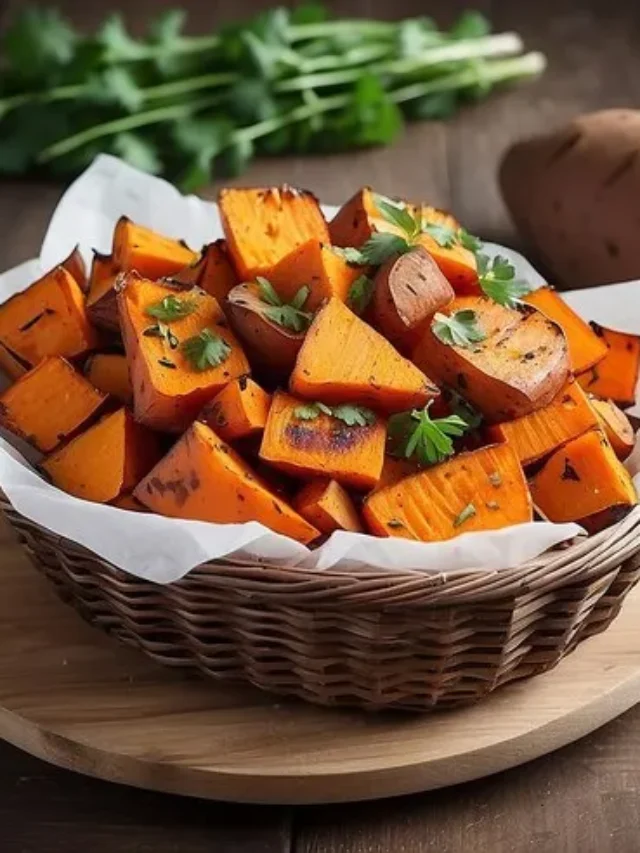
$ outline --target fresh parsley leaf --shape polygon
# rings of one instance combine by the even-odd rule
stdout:
[[[332,413],[333,417],[344,422],[348,426],[369,426],[376,423],[376,416],[373,411],[363,406],[347,404],[342,404],[332,408]]]
[[[532,288],[528,282],[516,279],[514,266],[505,257],[498,255],[491,261],[487,255],[481,254],[477,256],[479,280],[480,286],[485,295],[494,301],[508,308],[516,308],[522,303],[522,297],[531,292]]]
[[[430,403],[421,410],[416,410],[392,416],[389,420],[388,433],[392,455],[414,458],[422,465],[431,465],[442,461],[454,454],[453,438],[462,436],[469,428],[467,423],[457,415],[452,415],[446,418],[433,419],[429,416]]]
[[[259,292],[261,300],[273,306],[282,306],[283,302],[273,287],[273,285],[265,278],[257,275],[256,280],[259,287]]]
[[[102,71],[89,75],[85,91],[85,97],[96,104],[120,107],[131,114],[140,110],[144,101],[144,93],[138,84],[133,74],[124,67],[109,67]]]
[[[362,262],[367,265],[379,266],[394,255],[403,254],[411,250],[411,245],[402,237],[389,233],[375,233],[365,242],[360,251]]]
[[[57,10],[27,6],[21,12],[7,31],[1,43],[2,49],[0,53],[4,54],[14,75],[21,78],[33,80],[43,75],[46,81],[53,69],[67,66],[74,57],[78,36]]]
[[[467,231],[465,228],[459,228],[457,235],[457,240],[461,246],[476,254],[482,250],[483,245],[481,240],[476,236]]]
[[[464,348],[470,348],[475,343],[486,340],[486,336],[477,325],[478,319],[476,312],[470,309],[456,311],[450,317],[440,313],[435,313],[432,325],[432,330],[435,335],[442,343],[452,346],[458,346]]]
[[[459,514],[454,520],[453,523],[454,528],[457,528],[463,525],[464,523],[477,515],[477,511],[475,506],[473,503],[469,503]]]
[[[332,416],[333,412],[330,407],[318,401],[312,403],[304,404],[295,408],[294,413],[294,417],[304,420],[314,420],[322,413],[328,416]]]
[[[185,357],[197,371],[202,371],[219,366],[228,359],[231,353],[231,347],[224,339],[207,328],[197,335],[186,340],[182,345],[182,351]]]
[[[265,310],[265,316],[277,324],[296,332],[301,332],[306,330],[310,324],[313,316],[311,312],[306,312],[302,310],[310,292],[310,288],[306,285],[300,288],[290,303],[285,303],[279,296],[269,281],[262,277],[257,277],[261,300],[271,306]]]
[[[473,39],[482,38],[490,34],[491,30],[491,26],[487,18],[479,12],[474,10],[469,10],[462,13],[450,31],[450,36],[455,39]]]
[[[347,301],[352,310],[359,315],[363,314],[372,299],[375,286],[373,280],[365,275],[361,275],[354,281],[349,290],[348,294]]]
[[[160,174],[163,169],[163,164],[160,158],[157,146],[149,139],[137,134],[125,132],[117,135],[113,142],[113,150],[120,157],[134,167],[155,175]]]
[[[457,243],[457,230],[448,225],[436,223],[425,222],[422,226],[422,231],[432,237],[438,245],[444,248],[451,248]]]
[[[403,233],[408,241],[413,241],[421,232],[420,221],[409,212],[404,205],[379,194],[374,194],[374,200],[378,210],[386,221],[402,230]]]
[[[96,37],[103,50],[103,61],[110,64],[126,61],[135,60],[144,54],[144,45],[130,36],[127,31],[121,15],[113,12],[104,22],[98,31]]]
[[[310,288],[305,285],[298,290],[290,304],[294,309],[299,310],[303,307],[310,293]]]
[[[351,247],[345,247],[331,246],[331,251],[343,258],[348,264],[358,266],[365,265],[366,261],[361,251],[358,249]]]
[[[164,322],[169,322],[184,318],[192,314],[197,308],[196,303],[192,300],[172,295],[168,295],[159,302],[153,305],[148,306],[145,313],[149,316]]]
[[[408,117],[413,120],[443,120],[452,117],[455,113],[458,107],[459,100],[458,93],[454,91],[445,91],[441,92],[434,92],[408,102],[404,106],[404,110]]]

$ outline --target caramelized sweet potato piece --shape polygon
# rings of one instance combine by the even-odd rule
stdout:
[[[366,405],[387,412],[397,412],[422,406],[439,394],[438,390],[422,372],[409,361],[401,356],[389,342],[336,298],[332,298],[316,315],[307,333],[290,380],[291,391],[300,396],[329,403],[352,403]]]
[[[126,357],[118,353],[95,353],[88,358],[84,369],[85,375],[91,384],[105,394],[110,395],[124,404],[130,404],[133,399],[133,392],[129,374],[129,369]]]
[[[608,346],[607,355],[590,370],[579,377],[579,382],[587,392],[603,399],[610,399],[623,408],[635,403],[640,367],[640,337],[611,330],[592,323],[592,327],[596,333]]]
[[[87,312],[92,323],[105,330],[119,332],[119,323],[115,289],[115,284],[119,273],[119,269],[111,255],[103,255],[95,251],[90,272],[87,299]]]
[[[26,373],[29,367],[10,350],[0,343],[0,372],[10,379],[15,380]]]
[[[386,425],[380,417],[373,424],[349,426],[339,419],[319,411],[312,418],[304,413],[310,408],[308,404],[284,392],[277,392],[274,396],[264,433],[260,450],[260,456],[262,460],[297,477],[326,476],[345,484],[364,489],[373,487],[379,479],[383,464],[386,438]]]
[[[246,283],[235,286],[229,294],[224,308],[235,331],[240,338],[253,364],[262,372],[281,379],[287,377],[293,368],[305,336],[305,332],[297,332],[280,325],[268,317],[268,313],[270,306],[261,299],[258,286],[254,283]]]
[[[58,355],[70,358],[82,355],[94,348],[97,342],[97,334],[90,324],[86,314],[84,296],[78,284],[67,270],[59,266],[49,272],[22,292],[12,297],[0,307],[0,343],[17,359],[30,366],[36,366],[45,356]]]
[[[214,399],[205,406],[199,420],[208,425],[225,441],[229,442],[253,436],[263,432],[266,424],[272,397],[246,375],[230,383],[218,393]]]
[[[418,249],[390,259],[380,267],[375,277],[372,305],[373,319],[376,328],[391,342],[398,346],[416,343],[421,327],[428,318],[452,301],[455,295],[451,286],[427,251],[422,248]]]
[[[634,430],[628,418],[622,410],[617,407],[614,402],[592,398],[590,402],[600,423],[601,427],[619,459],[624,460],[632,453],[635,445],[635,435]]]
[[[630,475],[617,457],[602,431],[598,429],[589,432],[569,443],[551,457],[544,466],[531,480],[530,487],[534,503],[551,522],[576,522],[582,525],[591,533],[612,523],[637,502],[637,496]]]
[[[44,453],[48,453],[79,430],[99,411],[105,400],[105,396],[80,375],[66,360],[60,357],[49,357],[44,359],[34,368],[23,376],[0,397],[0,424],[25,440]]]
[[[167,516],[221,523],[238,523],[258,521],[274,531],[306,543],[313,541],[320,532],[305,520],[267,486],[238,454],[226,444],[206,425],[195,422],[135,490],[134,496],[153,511]]]
[[[570,382],[549,405],[521,418],[490,427],[488,431],[489,438],[494,441],[508,441],[516,453],[522,465],[526,466],[541,459],[568,442],[598,425],[598,420],[584,392],[576,382]]]
[[[331,244],[340,247],[354,247],[359,248],[377,231],[389,231],[389,224],[381,216],[376,206],[373,191],[368,187],[364,187],[355,193],[339,210],[329,224]]]
[[[136,271],[140,276],[154,280],[172,275],[197,261],[197,254],[182,242],[164,236],[148,228],[134,223],[126,217],[120,217],[114,229],[112,253],[113,260],[119,270],[126,272]]]
[[[61,264],[72,276],[85,295],[88,290],[88,279],[86,266],[77,244],[68,257]]]
[[[461,454],[441,464],[421,471],[384,488],[377,489],[365,499],[363,512],[365,521],[371,532],[379,536],[408,538],[423,541],[444,541],[466,532],[498,529],[532,520],[532,504],[526,481],[516,454],[507,443]]]
[[[565,385],[569,374],[569,362],[566,339],[561,329],[537,310],[527,306],[518,311],[504,307],[484,297],[458,297],[443,313],[448,315],[464,310],[475,311],[477,326],[486,337],[468,347],[447,344],[439,339],[430,325],[426,326],[421,340],[413,352],[413,361],[438,381],[458,390],[491,422],[499,422],[525,416],[549,404]]]
[[[219,239],[203,248],[201,256],[192,264],[171,277],[173,282],[191,286],[196,285],[215,297],[222,306],[230,290],[239,283],[234,269],[228,254],[225,240]]]
[[[362,525],[356,508],[353,501],[348,493],[336,480],[326,479],[319,479],[307,483],[296,496],[293,506],[304,518],[325,534],[330,534],[337,530],[343,530],[355,532],[362,532]]]
[[[426,231],[420,238],[420,243],[429,253],[458,295],[467,295],[478,294],[478,279],[476,258],[472,252],[457,242],[450,246],[441,246],[437,240]],[[423,204],[420,208],[423,223],[450,228],[456,232],[460,230],[460,225],[454,217],[447,213]]]
[[[314,311],[328,298],[335,297],[345,302],[348,297],[351,285],[361,275],[361,268],[351,266],[327,245],[314,238],[300,245],[280,260],[268,274],[268,279],[283,300],[290,303],[302,286],[309,287],[309,295],[305,304],[305,310]]]
[[[605,357],[608,349],[605,341],[595,333],[591,327],[571,308],[555,290],[550,287],[542,287],[524,297],[524,301],[536,308],[560,326],[564,331],[568,345],[571,368],[574,374],[579,374],[591,368]]]
[[[124,493],[129,493],[157,462],[161,455],[157,437],[143,426],[135,422],[128,409],[120,409],[106,417],[51,455],[43,462],[42,467],[56,486],[75,496],[100,503],[112,502]]]
[[[139,422],[160,431],[181,432],[195,419],[205,404],[233,379],[249,372],[249,364],[239,343],[231,331],[216,299],[198,288],[187,291],[177,291],[167,284],[156,283],[130,273],[123,279],[118,291],[118,304],[123,337],[133,390],[135,416]],[[177,317],[160,326],[150,312],[165,304],[167,299],[177,300]],[[196,344],[198,358],[189,357],[191,344]],[[210,350],[213,358],[198,363]]]
[[[131,494],[123,494],[111,502],[111,506],[124,510],[145,513],[150,511]]]
[[[263,189],[225,188],[219,194],[218,203],[229,252],[240,280],[252,280],[257,276],[268,276],[275,265],[294,249],[313,238],[323,243],[330,243],[328,229],[317,199],[310,192],[284,186]]]

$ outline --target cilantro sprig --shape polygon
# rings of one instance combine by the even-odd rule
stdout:
[[[453,439],[463,436],[469,429],[469,424],[458,415],[451,415],[445,418],[432,419],[429,412],[432,403],[428,403],[424,408],[392,416],[389,420],[388,432],[391,454],[409,459],[414,458],[422,465],[432,465],[443,461],[453,455],[454,451]]]
[[[323,414],[341,421],[348,427],[361,427],[370,426],[376,423],[377,418],[374,412],[366,407],[352,404],[342,404],[332,407],[318,401],[302,404],[294,409],[294,416],[300,420],[313,421]]]
[[[432,325],[433,334],[443,343],[452,346],[458,346],[464,348],[471,348],[473,344],[486,340],[486,335],[478,326],[478,315],[474,310],[468,309],[459,310],[448,316],[441,313],[435,313]]]
[[[227,360],[231,353],[231,346],[220,336],[206,327],[198,334],[184,341],[181,347],[183,354],[195,370],[201,372],[218,366]]]
[[[309,296],[310,288],[305,285],[298,290],[291,302],[287,303],[282,300],[268,280],[263,277],[257,277],[257,281],[261,300],[271,306],[265,310],[265,314],[270,320],[283,327],[298,333],[305,331],[309,326],[314,315],[310,312],[304,311],[303,307]]]
[[[479,283],[484,294],[494,301],[508,308],[518,308],[522,303],[522,297],[531,292],[532,287],[528,282],[516,278],[516,269],[504,256],[498,255],[491,259],[487,255],[480,253],[477,258]]]

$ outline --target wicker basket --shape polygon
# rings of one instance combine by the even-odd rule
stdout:
[[[491,572],[461,572],[450,576],[419,573],[313,571],[222,562],[202,565],[180,581],[164,587],[127,575],[78,545],[61,538],[19,515],[0,493],[0,507],[36,565],[54,583],[60,594],[91,622],[141,650],[165,666],[194,666],[214,678],[248,681],[261,688],[322,704],[418,710],[449,707],[475,701],[507,682],[547,671],[584,639],[607,628],[640,575],[640,507],[607,531],[514,569]]]

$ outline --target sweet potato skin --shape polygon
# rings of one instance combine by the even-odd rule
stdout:
[[[293,503],[294,508],[308,521],[323,533],[328,535],[337,530],[342,530],[354,532],[362,532],[363,528],[357,511],[353,501],[346,490],[336,480],[326,479],[319,479],[308,482],[296,496]]]
[[[640,337],[611,330],[592,323],[592,327],[596,333],[607,345],[607,355],[588,371],[578,377],[578,381],[588,393],[604,399],[610,399],[623,408],[633,405],[635,402],[640,370]]]
[[[627,416],[612,401],[593,398],[590,401],[601,427],[619,459],[624,460],[630,456],[634,448],[636,439],[634,430]]]

